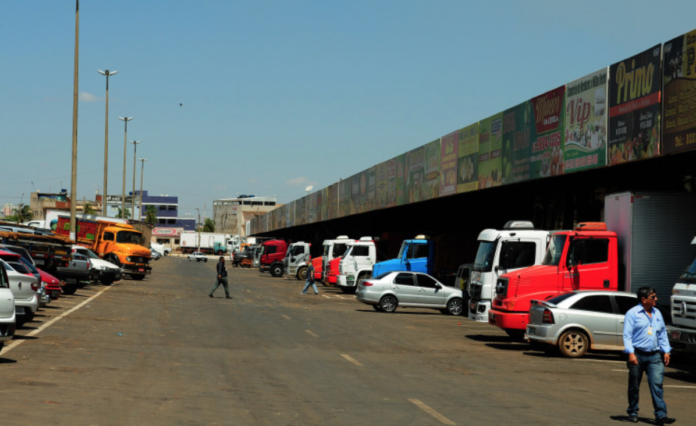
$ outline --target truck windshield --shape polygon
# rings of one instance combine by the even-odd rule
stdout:
[[[334,244],[333,249],[332,257],[336,258],[337,257],[342,257],[345,253],[347,251],[348,245],[344,243],[340,243],[342,244]]]
[[[693,284],[696,283],[696,259],[695,257],[691,264],[681,276],[679,281],[683,283],[689,284]]]
[[[128,231],[119,231],[116,236],[116,243],[132,244],[136,244],[140,245],[142,240],[142,236],[140,233]]]
[[[549,244],[546,254],[542,263],[543,265],[558,266],[560,262],[563,251],[566,241],[566,235],[558,235],[552,237]]]
[[[324,248],[323,252],[323,256],[327,257],[329,253],[330,247],[332,246],[328,245],[324,245],[323,248]]]
[[[481,241],[477,252],[474,264],[474,270],[481,272],[490,272],[492,269],[497,243],[496,241],[493,242]]]
[[[343,259],[345,259],[351,253],[353,246],[352,246],[346,250],[341,257]]]

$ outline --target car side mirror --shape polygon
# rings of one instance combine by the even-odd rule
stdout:
[[[436,283],[435,286],[435,288],[440,289],[442,289],[442,285],[438,283]]]

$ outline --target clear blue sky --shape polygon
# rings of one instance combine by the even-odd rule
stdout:
[[[124,127],[118,116],[134,116],[128,127],[128,140],[141,140],[137,156],[150,159],[145,165],[145,188],[152,194],[179,195],[181,216],[205,205],[210,216],[212,200],[244,194],[276,195],[283,204],[303,196],[307,184],[318,189],[556,87],[696,28],[696,1],[669,1],[456,1],[364,0],[338,1],[128,0],[112,1],[82,0],[80,7],[79,126],[78,197],[92,198],[103,187],[105,80],[96,69],[119,70],[110,80],[109,194],[121,193]],[[75,0],[0,1],[0,77],[0,134],[2,150],[0,173],[0,204],[28,202],[31,191],[70,189]],[[128,144],[127,189],[132,187],[132,146]]]

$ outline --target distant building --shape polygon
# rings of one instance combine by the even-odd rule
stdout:
[[[245,196],[244,195],[234,198],[215,200],[213,203],[213,217],[216,232],[246,236],[246,223],[256,216],[275,209],[279,206],[276,197],[267,197]]]
[[[140,191],[136,191],[136,209],[135,220],[145,220],[147,213],[147,208],[152,205],[157,211],[157,217],[154,230],[153,228],[152,240],[159,244],[171,247],[174,250],[179,247],[181,231],[195,231],[196,219],[191,217],[180,217],[178,207],[178,196],[161,195],[157,196],[150,196],[147,191],[143,191],[142,196],[142,207],[140,204]]]
[[[18,206],[11,203],[7,203],[3,206],[2,211],[2,215],[6,217],[11,215],[14,214],[14,211],[17,207]]]
[[[62,210],[69,211],[71,208],[71,201],[65,189],[59,193],[31,192],[30,207],[33,213],[33,220],[44,220],[46,211],[49,210]],[[96,200],[77,200],[75,208],[78,213],[83,213],[86,204],[90,204],[97,214],[101,214],[102,206],[102,195],[96,194]]]

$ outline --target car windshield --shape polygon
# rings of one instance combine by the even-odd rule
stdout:
[[[142,236],[139,232],[123,231],[119,231],[116,236],[116,243],[132,244],[136,244],[140,245],[142,240]]]
[[[563,294],[548,300],[548,302],[557,305],[563,301],[577,294],[573,292],[571,292]]]
[[[21,257],[20,260],[22,264],[34,274],[38,274],[39,273],[38,271],[33,264],[32,264],[27,260],[25,258]]]
[[[386,272],[381,274],[374,277],[372,278],[375,280],[380,280],[384,278],[393,273],[393,271],[391,272]]]
[[[560,262],[563,251],[566,241],[566,235],[556,235],[551,238],[549,245],[542,264],[552,266],[558,266]]]
[[[494,258],[495,253],[497,245],[497,241],[489,242],[485,241],[481,241],[477,252],[473,268],[477,271],[482,272],[490,272],[492,269]]]
[[[684,272],[680,278],[679,282],[685,283],[692,284],[696,283],[696,257],[695,257],[690,265]]]
[[[25,274],[31,274],[31,272],[26,267],[26,266],[19,261],[8,261],[7,264],[11,265],[14,270],[20,273]]]

